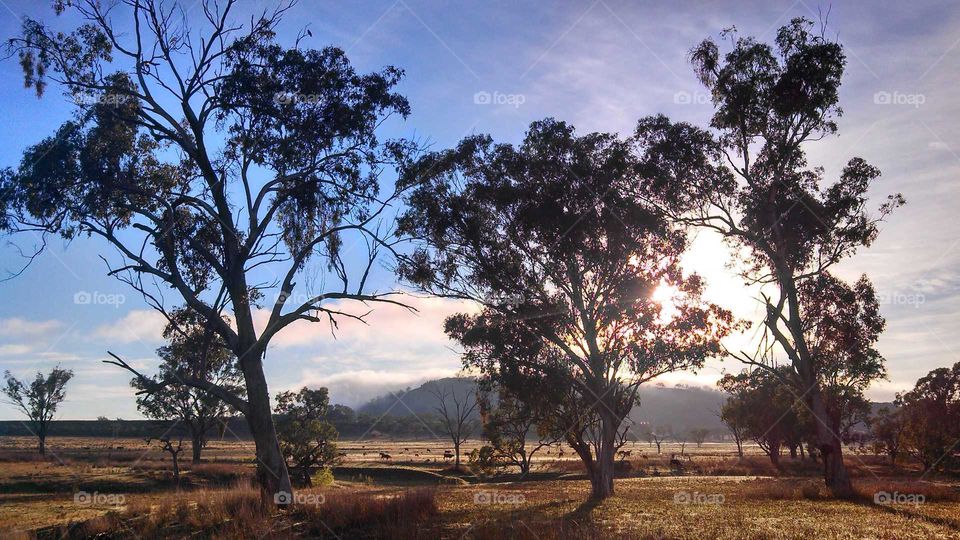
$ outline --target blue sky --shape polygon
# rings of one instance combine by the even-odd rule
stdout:
[[[306,24],[313,34],[305,46],[340,45],[361,72],[392,64],[407,71],[399,90],[409,98],[413,112],[407,122],[392,122],[386,134],[408,136],[443,149],[470,133],[490,133],[499,141],[518,142],[530,122],[550,115],[574,123],[580,132],[601,131],[629,133],[640,116],[662,112],[676,119],[707,124],[712,110],[687,61],[687,51],[701,40],[735,24],[740,33],[771,41],[775,30],[794,16],[817,18],[821,5],[808,0],[789,2],[622,2],[613,0],[554,2],[427,2],[408,0],[373,2],[323,2],[303,0],[287,17],[279,36],[287,41]],[[960,212],[960,108],[956,96],[960,75],[960,8],[945,2],[890,3],[846,2],[832,6],[827,31],[845,45],[849,60],[841,94],[840,135],[809,147],[811,163],[823,165],[830,179],[851,156],[862,156],[884,172],[874,191],[877,206],[888,192],[903,192],[909,203],[890,218],[877,242],[838,269],[845,278],[868,273],[881,293],[888,328],[880,343],[891,377],[869,391],[874,399],[888,399],[933,368],[960,362],[957,299],[960,288],[960,249],[955,218]],[[68,245],[56,239],[23,275],[0,285],[0,367],[23,377],[58,364],[76,371],[61,418],[138,417],[125,373],[99,362],[110,348],[150,372],[162,322],[133,291],[107,276],[99,255],[112,256],[101,242],[79,238]],[[418,300],[419,316],[388,308],[376,311],[368,328],[347,324],[334,340],[325,324],[292,328],[273,343],[265,367],[273,392],[308,383],[330,385],[333,400],[355,404],[374,394],[455,372],[460,365],[453,345],[442,336],[442,318],[462,306],[436,300]],[[0,63],[0,166],[16,165],[24,148],[51,134],[70,114],[70,105],[53,91],[40,101],[23,88],[19,64],[10,60]],[[750,294],[724,266],[725,253],[715,238],[699,235],[688,263],[709,280],[712,298],[748,316],[751,312]],[[42,2],[0,1],[0,36],[14,36],[24,13],[60,24]],[[740,366],[733,361],[712,364],[698,375],[676,374],[666,380],[713,384],[722,369],[739,370]],[[0,270],[11,270],[19,264],[14,246],[0,246]],[[238,21],[271,1],[241,2]],[[0,418],[17,418],[13,408],[0,404]],[[13,241],[28,249],[37,238],[20,236]],[[393,287],[389,274],[380,271],[380,288]]]

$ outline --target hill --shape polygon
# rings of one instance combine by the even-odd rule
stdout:
[[[699,428],[726,431],[716,414],[727,396],[722,392],[708,388],[683,386],[677,387],[665,387],[650,385],[640,388],[640,407],[635,407],[630,416],[634,422],[655,427],[669,427],[678,432]],[[435,414],[436,398],[430,390],[437,385],[446,390],[461,395],[475,391],[476,384],[472,379],[460,378],[445,378],[426,382],[419,387],[395,392],[375,398],[358,408],[358,412],[376,416],[387,414],[402,416],[411,414],[422,415]]]

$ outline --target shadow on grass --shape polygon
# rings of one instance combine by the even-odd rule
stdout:
[[[960,533],[960,520],[928,515],[918,511],[915,512],[911,511],[903,505],[879,504],[866,497],[860,496],[856,496],[846,500],[856,504],[905,518],[923,521],[930,524],[947,528]],[[919,510],[919,504],[915,507]]]

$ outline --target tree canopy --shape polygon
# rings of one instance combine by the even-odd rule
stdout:
[[[455,149],[425,155],[412,170],[418,184],[408,197],[409,210],[400,221],[401,229],[428,244],[401,262],[400,275],[433,294],[477,301],[482,307],[479,313],[454,315],[446,321],[446,332],[467,348],[465,362],[489,373],[504,370],[565,373],[564,383],[603,419],[602,461],[612,467],[618,429],[635,402],[640,384],[669,371],[699,367],[706,358],[720,353],[718,338],[727,334],[732,319],[728,311],[701,301],[703,282],[697,275],[685,275],[678,263],[687,243],[683,231],[675,229],[634,194],[637,164],[631,142],[609,134],[595,133],[579,136],[569,124],[550,119],[533,123],[521,145],[496,144],[488,136],[467,137]],[[652,296],[660,288],[675,292],[668,307]],[[610,476],[597,484],[602,496],[612,491],[612,471],[603,469]]]

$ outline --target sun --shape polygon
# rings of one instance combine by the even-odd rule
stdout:
[[[669,322],[678,314],[677,303],[681,295],[680,291],[676,286],[665,284],[660,284],[654,291],[651,296],[652,300],[661,306],[660,319],[664,322]]]

